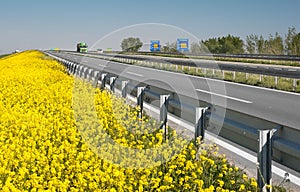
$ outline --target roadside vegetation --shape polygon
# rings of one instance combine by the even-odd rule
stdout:
[[[7,191],[258,191],[256,180],[247,176],[243,170],[229,163],[224,155],[218,154],[216,145],[190,142],[177,135],[176,131],[170,129],[168,140],[164,141],[162,133],[158,128],[156,122],[145,116],[141,119],[137,118],[137,108],[131,107],[122,99],[106,91],[102,91],[81,80],[77,80],[66,73],[66,69],[57,62],[36,51],[28,51],[0,61],[0,69],[4,72],[0,74],[0,191]],[[124,159],[128,154],[124,147],[128,149],[162,149],[159,158],[152,165],[148,155],[136,155],[134,159]],[[91,114],[84,110],[91,106],[79,101],[89,98],[84,89],[89,89],[93,94],[93,100],[99,125],[94,127],[90,120]],[[167,144],[179,152],[171,155],[169,160],[167,160],[169,148],[163,146]],[[109,148],[107,140],[107,136],[115,141],[116,145]],[[136,163],[136,165],[149,165],[145,168],[139,168],[129,167],[130,163]],[[97,150],[99,146],[104,147],[107,151]],[[110,148],[114,153],[108,153]],[[81,96],[74,98],[74,94]],[[77,91],[74,92],[74,85]],[[125,154],[120,156],[115,154]]]
[[[5,55],[0,55],[0,59],[4,58],[5,57],[9,56],[9,54],[3,54]]]

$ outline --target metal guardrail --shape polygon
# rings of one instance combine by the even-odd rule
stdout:
[[[264,60],[272,60],[291,61],[300,61],[300,56],[296,55],[279,55],[259,54],[202,54],[188,53],[175,52],[177,53],[167,52],[137,52],[137,54],[154,55],[166,55],[183,56],[206,57],[225,58],[247,59]],[[117,53],[119,52],[114,52]]]
[[[168,119],[167,113],[171,107],[174,114],[179,110],[189,114],[191,118],[186,120],[195,124],[195,138],[199,136],[205,136],[204,130],[208,130],[213,133],[215,125],[223,124],[221,131],[219,135],[257,153],[258,161],[259,165],[257,178],[261,189],[265,189],[266,184],[271,184],[272,163],[272,159],[300,173],[300,168],[299,164],[300,158],[300,131],[292,128],[282,126],[271,122],[234,111],[227,110],[225,118],[218,115],[218,111],[223,109],[218,106],[214,106],[208,103],[204,103],[200,106],[193,106],[186,103],[183,104],[179,101],[171,97],[172,91],[169,95],[161,94],[171,90],[165,90],[159,91],[159,87],[155,87],[156,92],[153,92],[152,87],[131,87],[130,83],[126,80],[119,81],[114,74],[109,74],[104,71],[100,71],[95,68],[89,68],[81,64],[75,63],[62,58],[57,57],[49,53],[46,53],[50,56],[63,63],[66,67],[69,73],[81,77],[86,78],[101,85],[102,89],[109,82],[112,92],[118,84],[122,92],[123,97],[127,97],[127,88],[130,87],[132,94],[137,97],[137,102],[141,107],[140,115],[142,115],[143,107],[143,102],[160,99],[159,107],[160,109],[160,119],[162,123],[161,127],[165,130]]]

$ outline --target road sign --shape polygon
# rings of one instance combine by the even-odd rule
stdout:
[[[188,51],[189,49],[189,44],[188,39],[177,39],[177,50],[180,51]]]
[[[160,41],[158,40],[151,40],[150,45],[150,51],[154,52],[155,51],[160,51],[161,45],[160,46]]]

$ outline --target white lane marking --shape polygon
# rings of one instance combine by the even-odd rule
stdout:
[[[224,95],[219,94],[217,93],[213,93],[205,90],[197,89],[195,90],[197,91],[209,94],[214,95],[221,97],[222,97],[233,100],[241,102],[248,103],[248,104],[253,103],[253,102],[237,98]]]
[[[97,66],[106,67],[106,65],[101,64],[97,64],[99,65]]]
[[[126,73],[137,76],[142,77],[143,77],[143,75],[132,72],[126,72]]]

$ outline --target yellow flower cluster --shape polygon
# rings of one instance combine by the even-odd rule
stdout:
[[[199,145],[183,139],[170,129],[168,139],[164,142],[162,131],[158,129],[158,123],[148,117],[138,118],[137,113],[138,109],[131,107],[123,100],[107,92],[96,89],[81,80],[77,80],[67,74],[65,68],[55,61],[36,51],[28,51],[11,57],[0,59],[0,191],[145,191],[229,191],[257,191],[257,184],[255,179],[247,177],[241,170],[229,164],[225,156],[216,154],[216,146],[203,144]]]

